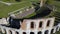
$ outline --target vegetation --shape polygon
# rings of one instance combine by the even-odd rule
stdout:
[[[56,19],[55,23],[56,21],[56,24],[60,23],[60,4],[59,6],[60,2],[56,1],[55,1],[51,4],[55,6],[55,11],[52,11],[50,15],[46,16],[49,17],[55,17]]]
[[[7,2],[8,1],[13,3],[17,3],[15,4],[13,4],[9,6],[0,2],[0,18],[3,17],[7,17],[9,12],[13,12],[14,11],[25,7],[33,5],[31,3],[31,1],[38,1],[36,0],[23,0],[20,2],[16,2],[13,0],[3,0],[1,1]]]
[[[55,17],[56,19],[55,20],[55,24],[56,26],[59,22],[60,24],[60,1],[54,1],[51,3],[49,3],[55,6],[54,12],[53,10],[50,15],[46,16],[49,17]],[[60,30],[59,32],[54,33],[56,34],[60,34]]]
[[[24,1],[22,2],[17,3],[19,4],[14,4],[10,6],[8,6],[4,4],[0,3],[0,18],[3,17],[7,17],[8,13],[11,12],[12,12],[19,9],[24,7],[32,5],[30,4],[32,3],[25,1],[27,2]]]

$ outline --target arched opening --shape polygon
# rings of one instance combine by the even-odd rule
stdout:
[[[34,28],[34,22],[31,22],[31,28]]]
[[[53,33],[54,29],[52,29],[51,32],[51,34]]]
[[[26,34],[26,32],[23,32],[23,34]]]
[[[58,31],[59,27],[58,28],[57,26],[56,31]]]
[[[16,34],[18,34],[20,33],[16,31]]]
[[[46,29],[45,34],[48,34],[49,31],[47,30]]]
[[[38,34],[42,34],[41,30],[40,32],[39,30]]]
[[[47,21],[47,26],[49,26],[50,22],[50,20]]]
[[[44,22],[40,21],[39,26],[39,28],[42,27],[42,23]]]
[[[34,32],[30,32],[30,34],[34,34]]]

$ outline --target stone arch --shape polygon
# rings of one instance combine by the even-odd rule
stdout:
[[[26,34],[26,32],[23,32],[23,34]]]
[[[47,30],[43,33],[48,34],[49,31]]]
[[[51,32],[51,34],[53,33],[54,29],[52,29]]]
[[[38,34],[42,34],[41,30],[40,32],[39,30]]]
[[[58,31],[59,27],[56,27],[56,31]]]
[[[39,28],[42,27],[43,21],[40,21],[39,24]]]
[[[16,31],[16,34],[18,34],[20,33]]]
[[[50,20],[47,21],[47,26],[50,26]]]
[[[34,34],[34,32],[30,32],[30,34]]]
[[[31,26],[29,27],[34,28],[34,22],[31,22],[30,26],[31,24]]]

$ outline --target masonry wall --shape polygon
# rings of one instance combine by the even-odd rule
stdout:
[[[33,33],[37,34],[37,32],[41,31],[42,33],[43,34],[44,34],[45,30],[47,30],[51,31],[51,30],[53,27],[55,18],[48,18],[46,19],[25,19],[21,25],[21,29],[25,31],[26,32],[28,32],[28,34],[31,32],[35,32]],[[33,26],[35,27],[31,28],[31,23],[33,22],[35,24]],[[39,25],[41,25],[41,24],[38,23],[41,23],[42,21],[42,25],[40,28]],[[49,20],[49,25],[47,27],[48,22]],[[48,33],[50,34],[50,32]]]
[[[51,34],[51,32],[54,33],[57,31],[59,31],[60,25],[59,23],[57,26],[54,26],[53,27],[55,18],[49,18],[43,19],[45,18],[41,19],[26,19],[22,22],[24,23],[21,23],[21,28],[19,29],[10,28],[6,27],[0,25],[0,27],[3,33],[9,34],[13,33],[11,34]],[[33,23],[34,26],[31,27],[31,23]],[[38,23],[42,23],[42,25],[42,26],[38,26],[41,25],[41,24]],[[50,25],[47,25],[48,24]]]

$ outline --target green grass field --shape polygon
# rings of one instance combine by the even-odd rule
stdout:
[[[12,12],[19,9],[24,7],[32,5],[31,4],[31,3],[27,1],[22,1],[24,2],[20,2],[17,4],[13,4],[15,5],[8,6],[4,4],[0,3],[0,17],[7,17],[8,13],[11,12]]]
[[[3,17],[7,17],[9,12],[12,12],[19,9],[23,8],[27,6],[31,6],[31,1],[38,1],[36,0],[25,0],[27,1],[23,0],[20,2],[16,2],[13,0],[8,1],[11,2],[16,3],[18,4],[12,4],[11,6],[5,5],[7,4],[0,3],[0,18]],[[2,0],[5,2],[7,2],[7,0]],[[14,1],[15,2],[13,2],[13,1]]]

